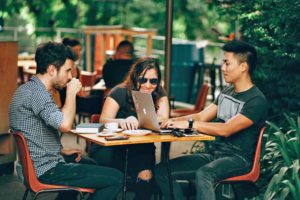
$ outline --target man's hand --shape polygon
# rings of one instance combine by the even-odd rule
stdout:
[[[138,129],[139,122],[138,122],[137,118],[133,116],[131,116],[127,117],[126,119],[124,119],[119,123],[121,128],[125,130],[134,130]]]
[[[67,92],[74,92],[76,94],[81,90],[82,86],[81,82],[77,79],[76,78],[72,78],[71,80],[67,85]]]
[[[168,127],[173,126],[174,122],[172,118],[169,118],[169,119],[162,121],[160,125],[161,128],[170,128]]]
[[[77,154],[77,157],[75,158],[75,162],[78,162],[76,163],[80,162],[81,158],[82,158],[81,155],[81,150],[77,149],[73,149],[65,150],[67,149],[62,149],[61,152],[62,156],[63,155],[69,156],[73,154]]]
[[[163,128],[176,128],[183,129],[188,128],[188,122],[186,121],[174,121],[171,119],[169,119],[167,120],[163,122],[162,122],[160,127]]]

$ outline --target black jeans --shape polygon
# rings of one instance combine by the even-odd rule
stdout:
[[[207,153],[190,155],[177,158],[170,161],[171,173],[174,180],[177,179],[195,179],[196,181],[197,200],[212,200],[216,199],[215,194],[214,187],[216,183],[227,178],[234,176],[240,175],[250,171],[253,163],[239,155],[228,154],[223,152],[214,152],[208,155]],[[162,163],[157,166],[155,170],[155,176],[157,183],[161,190],[165,199],[167,200],[171,199],[171,195],[169,186],[169,182],[167,174],[167,170],[166,165]],[[181,200],[185,198],[179,184],[173,181],[174,198],[176,200]]]
[[[139,200],[141,199],[146,200],[150,200],[155,186],[155,182],[152,177],[149,181],[145,181],[138,179],[138,174],[143,170],[149,170],[153,171],[155,164],[155,148],[154,144],[150,144],[130,145],[126,146],[106,147],[102,147],[93,143],[90,154],[90,157],[94,159],[99,165],[103,165],[115,168],[124,171],[126,150],[128,147],[128,175],[132,178],[133,182],[131,186],[135,194],[134,200]]]
[[[95,193],[91,194],[89,199],[94,200],[98,200],[102,199],[109,200],[113,200],[117,196],[121,189],[123,184],[123,174],[118,170],[111,168],[94,165],[68,163],[59,163],[57,166],[49,170],[38,178],[42,183],[55,184],[87,188],[92,188],[96,190]]]

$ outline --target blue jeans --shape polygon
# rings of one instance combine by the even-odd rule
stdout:
[[[197,200],[212,200],[216,199],[215,194],[215,184],[220,181],[230,177],[240,175],[249,172],[253,163],[239,155],[229,154],[222,152],[214,152],[208,155],[207,153],[190,155],[177,158],[170,161],[171,173],[174,180],[178,180],[195,179],[196,181]],[[170,191],[169,182],[167,174],[167,168],[163,162],[156,167],[155,172],[155,176],[157,183],[161,190],[163,194],[165,200],[171,199],[171,195]],[[180,185],[173,180],[174,200],[180,200],[185,199]]]
[[[94,165],[81,164],[67,163],[59,163],[57,166],[49,170],[38,178],[42,183],[55,184],[87,188],[91,188],[95,189],[95,193],[91,194],[89,199],[94,200],[98,200],[102,199],[109,200],[113,200],[118,194],[121,190],[123,183],[123,174],[118,170],[111,168]]]

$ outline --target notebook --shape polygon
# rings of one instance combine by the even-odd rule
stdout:
[[[153,100],[151,94],[139,92],[140,91],[132,91],[132,95],[137,114],[137,115],[139,122],[139,126],[143,128],[151,130],[162,134],[165,133],[171,133],[173,129],[160,129],[159,123],[158,122]]]
[[[104,125],[100,123],[81,123],[76,126],[76,132],[81,133],[98,133],[102,131],[104,127]]]

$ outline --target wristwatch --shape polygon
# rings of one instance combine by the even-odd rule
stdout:
[[[193,118],[189,118],[188,121],[188,128],[193,128],[193,124],[194,122]]]

